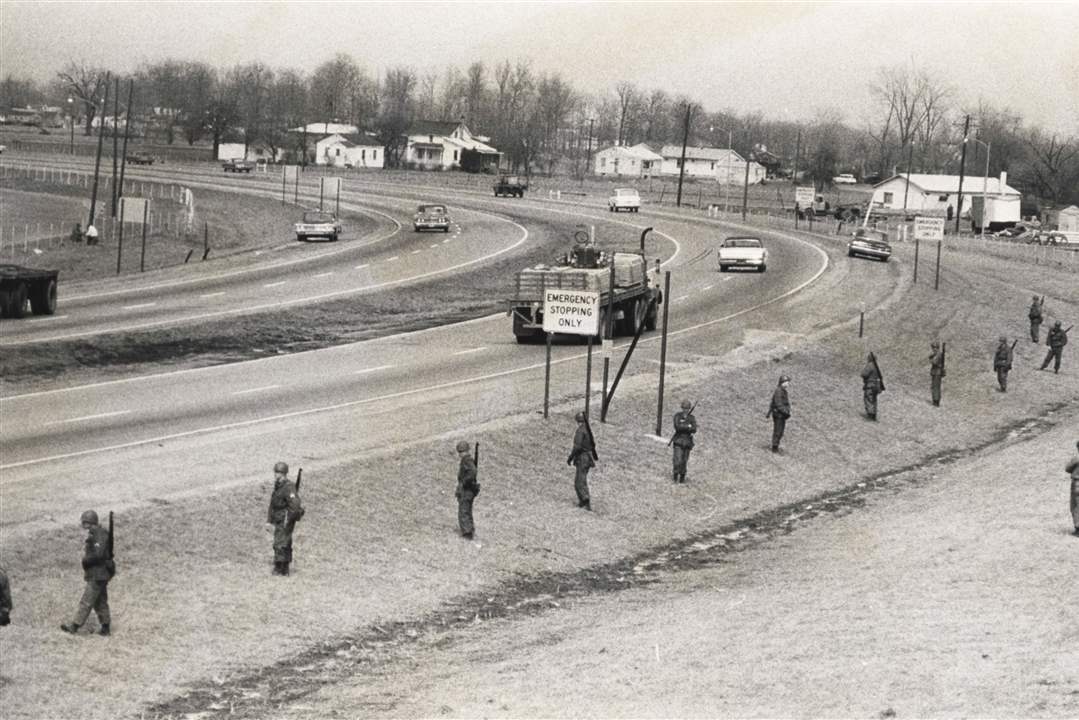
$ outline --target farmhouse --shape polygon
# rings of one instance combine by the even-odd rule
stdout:
[[[474,172],[497,167],[501,153],[472,134],[463,121],[417,121],[407,132],[407,145],[402,160],[405,164],[425,169],[440,169],[463,168]]]
[[[319,139],[315,144],[315,162],[319,165],[353,168],[384,168],[384,148],[377,140],[368,134],[356,133],[347,135],[335,133]]]
[[[938,211],[947,215],[950,207],[953,214],[958,208],[959,175],[918,174],[912,173],[895,175],[875,185],[872,201],[875,207],[912,211]],[[972,196],[986,193],[991,195],[1020,198],[1022,193],[1007,185],[1007,173],[1002,172],[1000,178],[990,177],[987,184],[983,176],[966,176],[963,180],[963,212],[969,212]]]
[[[715,179],[722,183],[743,184],[746,179],[746,160],[735,151],[722,148],[687,147],[685,175],[693,177],[707,177]],[[661,173],[665,175],[680,175],[682,149],[680,145],[664,145],[660,152],[662,158]],[[749,160],[749,184],[754,185],[763,182],[766,176],[766,168],[755,161]]]
[[[646,144],[642,143],[631,147],[619,146],[613,146],[597,152],[594,159],[594,174],[601,176],[640,177],[647,177],[659,173],[660,166],[663,160],[662,156],[654,152]]]

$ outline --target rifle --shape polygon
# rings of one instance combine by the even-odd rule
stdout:
[[[692,406],[688,414],[691,415],[699,402],[699,399]],[[673,437],[668,441],[667,447],[670,447],[677,434],[677,431]]]
[[[946,342],[941,342],[941,376],[943,377],[946,373],[945,374],[946,352]]]
[[[479,445],[478,441],[475,445],[474,454],[474,463],[478,471],[479,459]]]
[[[880,370],[875,354],[871,354],[872,361],[878,375],[880,383],[880,391],[882,392],[886,390],[885,386],[882,373]]]
[[[295,486],[296,491],[299,492],[302,479],[302,467],[298,471]]]
[[[1074,325],[1070,326],[1066,329],[1063,332],[1064,335],[1068,335],[1067,334],[1070,330],[1074,328]]]
[[[1018,342],[1018,338],[1015,340],[1014,340],[1009,350],[1013,352],[1015,347]]]
[[[596,443],[589,423],[587,413],[584,417],[585,428],[588,434],[591,445],[591,455],[594,461],[598,461],[598,454],[595,447]]]

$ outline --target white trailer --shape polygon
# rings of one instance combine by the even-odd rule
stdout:
[[[973,231],[977,233],[982,231],[984,224],[984,230],[988,232],[996,232],[1016,225],[1020,220],[1021,197],[1017,195],[980,195],[976,194],[971,196],[970,218]]]

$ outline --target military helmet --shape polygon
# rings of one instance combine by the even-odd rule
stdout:
[[[681,408],[684,410],[688,410],[692,408],[692,404],[688,399],[684,399],[681,403]]]
[[[1007,338],[1004,336],[1000,336],[999,338],[999,342],[1002,344],[1006,344],[1007,342]]]
[[[1062,325],[1062,321],[1058,320],[1054,323],[1054,328],[1055,328],[1059,329]]]
[[[87,510],[82,513],[80,519],[80,524],[98,525],[99,521],[97,513],[93,510]]]
[[[790,377],[787,375],[781,375],[778,382],[781,384],[785,382],[790,382]]]
[[[278,461],[273,468],[274,474],[279,473],[287,475],[289,470],[288,464],[282,461]]]
[[[1039,299],[1040,298],[1036,295],[1033,295],[1032,298],[1036,303]]]
[[[470,450],[470,445],[466,440],[461,440],[456,443],[456,452],[466,452]]]
[[[583,412],[577,412],[575,418],[576,422],[581,422],[585,421],[586,417],[585,413]]]

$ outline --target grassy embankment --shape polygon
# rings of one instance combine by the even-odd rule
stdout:
[[[593,478],[594,514],[574,508],[571,473],[564,463],[576,400],[557,407],[549,423],[529,415],[493,417],[464,431],[484,444],[483,492],[477,503],[478,543],[457,539],[452,491],[455,468],[451,437],[421,441],[345,462],[306,469],[308,515],[299,528],[297,574],[286,581],[269,576],[268,537],[261,527],[270,481],[123,515],[122,573],[112,585],[116,635],[110,639],[65,637],[56,627],[71,612],[79,589],[79,528],[5,543],[3,560],[15,587],[15,623],[0,636],[5,709],[8,717],[114,717],[198,688],[188,701],[169,703],[167,711],[237,709],[251,717],[324,682],[409,654],[412,640],[437,642],[447,617],[462,626],[479,621],[485,605],[515,583],[530,606],[573,603],[546,580],[583,570],[579,582],[589,585],[587,568],[715,528],[775,507],[987,443],[1036,418],[1076,426],[1079,385],[1074,352],[1066,356],[1064,374],[1036,372],[1045,349],[1020,340],[1009,393],[997,392],[990,361],[997,335],[1024,337],[1026,304],[1032,291],[1047,295],[1051,317],[1079,316],[1073,272],[1016,263],[1005,273],[985,270],[970,255],[956,254],[943,275],[941,290],[907,285],[867,316],[868,337],[860,341],[855,324],[819,327],[829,296],[817,288],[743,319],[758,340],[724,356],[709,355],[706,342],[686,337],[673,344],[669,389],[673,397],[687,391],[708,401],[687,487],[670,486],[668,450],[646,437],[654,409],[653,389],[629,382],[611,423],[596,429],[603,459]],[[793,414],[782,456],[768,453],[767,400],[779,372],[791,373]],[[877,350],[888,381],[879,424],[863,420],[858,376],[867,346]],[[949,341],[949,367],[943,408],[929,405],[927,343],[937,335]],[[84,682],[87,668],[108,668],[90,684]],[[437,622],[399,625],[427,617]]]

